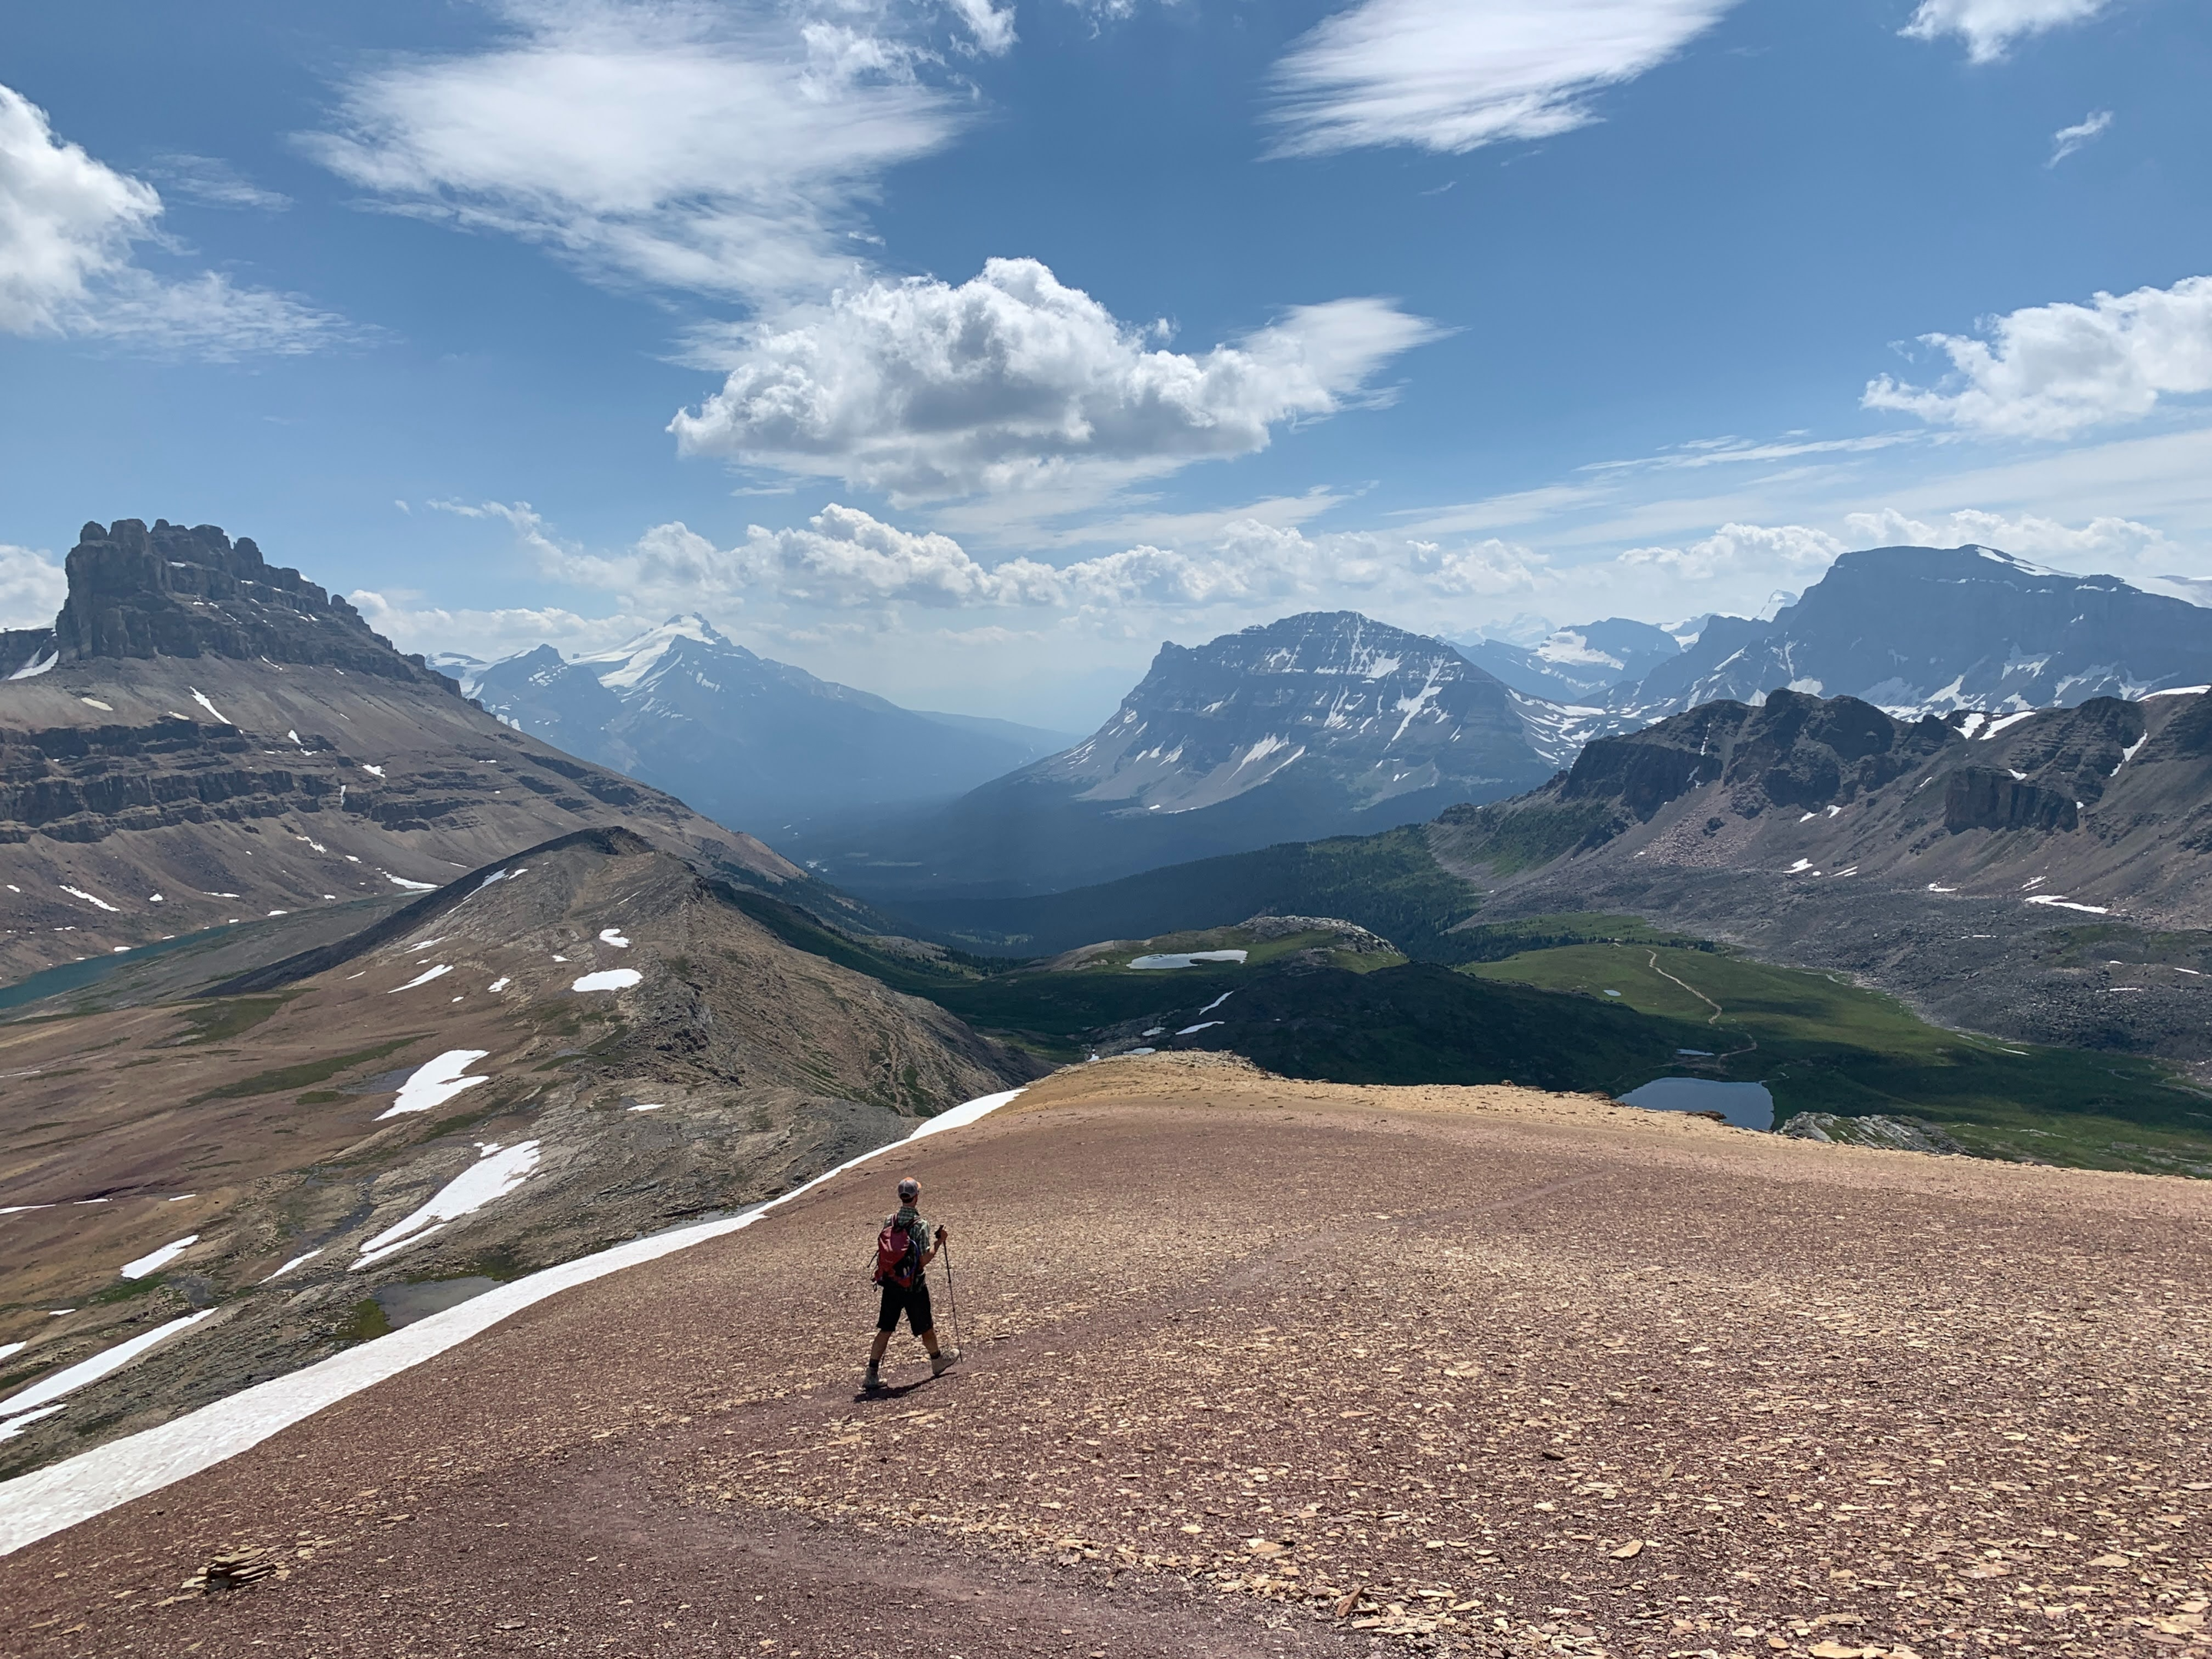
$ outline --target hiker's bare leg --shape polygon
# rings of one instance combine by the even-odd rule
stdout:
[[[872,1370],[878,1368],[887,1349],[891,1333],[879,1330],[875,1334],[870,1353],[869,1368]]]
[[[933,1328],[921,1333],[920,1338],[929,1357],[935,1358],[939,1353],[939,1341]]]

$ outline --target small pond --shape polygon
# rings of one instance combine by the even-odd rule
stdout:
[[[1243,965],[1247,960],[1248,951],[1240,949],[1169,954],[1154,954],[1133,957],[1128,964],[1131,969],[1139,970],[1177,969],[1200,964],[1230,964]]]
[[[372,1293],[392,1328],[398,1329],[496,1288],[500,1281],[489,1277],[478,1275],[442,1280],[396,1284],[385,1286]]]
[[[1620,1097],[1624,1103],[1647,1109],[1685,1111],[1720,1111],[1729,1124],[1764,1131],[1774,1128],[1774,1103],[1764,1084],[1717,1081],[1705,1079],[1670,1077],[1656,1079]]]

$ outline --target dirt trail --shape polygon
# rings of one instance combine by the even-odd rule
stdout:
[[[1685,1117],[1505,1088],[1395,1090],[1288,1083],[1198,1056],[1158,1056],[1063,1073],[986,1122],[914,1149],[927,1212],[953,1224],[969,1354],[934,1383],[902,1335],[888,1398],[855,1398],[872,1303],[851,1241],[872,1232],[900,1165],[830,1184],[747,1232],[564,1295],[192,1480],[0,1560],[0,1655],[601,1653],[939,1656],[1403,1653],[1803,1656],[2143,1655],[2204,1647],[2210,1191],[2201,1185],[1787,1142]],[[215,1597],[177,1588],[218,1550],[264,1548],[285,1572]]]

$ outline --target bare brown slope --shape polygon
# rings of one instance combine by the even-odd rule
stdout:
[[[454,684],[394,650],[345,603],[217,530],[119,520],[111,528],[88,524],[69,560],[70,597],[54,629],[8,635],[0,684],[0,978],[223,924],[361,897],[435,887],[491,860],[580,827],[626,823],[745,884],[822,901],[826,890],[755,839],[709,823],[677,799],[514,731],[462,697]]]
[[[0,1471],[15,1473],[325,1355],[337,1344],[432,1310],[441,1281],[503,1279],[625,1237],[757,1200],[910,1128],[914,1118],[1031,1075],[1034,1068],[941,1011],[777,940],[682,861],[624,830],[590,832],[523,855],[426,904],[406,932],[378,927],[307,978],[285,975],[267,994],[0,1026],[0,1206],[46,1206],[0,1216],[0,1342],[30,1345],[0,1362],[0,1397],[189,1310],[215,1314],[140,1365],[70,1397],[69,1408],[0,1444]],[[495,1148],[525,1145],[534,1160],[515,1189],[364,1269],[360,1249]],[[435,1055],[483,1050],[460,1071],[485,1079],[418,1112],[388,1117],[402,1080]],[[125,1280],[119,1267],[185,1237],[198,1242],[146,1279]],[[577,993],[583,975],[626,969],[635,987]],[[319,1253],[273,1284],[269,1276],[307,1252]]]
[[[301,1656],[561,1650],[663,1654],[1240,1655],[1395,1651],[1754,1656],[2063,1654],[2112,1659],[2203,1645],[2207,1191],[2193,1184],[1825,1147],[1512,1089],[1395,1091],[1285,1084],[1217,1062],[1158,1056],[1063,1073],[1001,1116],[915,1152],[929,1208],[953,1224],[967,1363],[927,1385],[902,1337],[890,1398],[853,1397],[870,1301],[855,1263],[894,1170],[839,1180],[745,1233],[563,1296],[210,1472],[0,1561],[12,1653],[137,1655],[268,1650]],[[283,1573],[216,1597],[176,1588],[220,1550],[258,1550]]]

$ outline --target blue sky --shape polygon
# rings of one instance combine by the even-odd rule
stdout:
[[[131,515],[219,523],[348,593],[404,646],[496,655],[547,640],[580,651],[693,607],[761,651],[910,702],[1079,727],[1102,714],[1164,636],[1188,641],[1298,609],[1342,605],[1449,636],[1630,614],[1663,623],[1802,588],[1847,546],[1981,540],[2039,561],[2212,599],[2212,19],[2192,0],[1392,0],[1267,4],[1238,0],[787,0],[779,5],[566,0],[331,5],[8,3],[0,59],[0,620],[40,620],[79,521]]]

